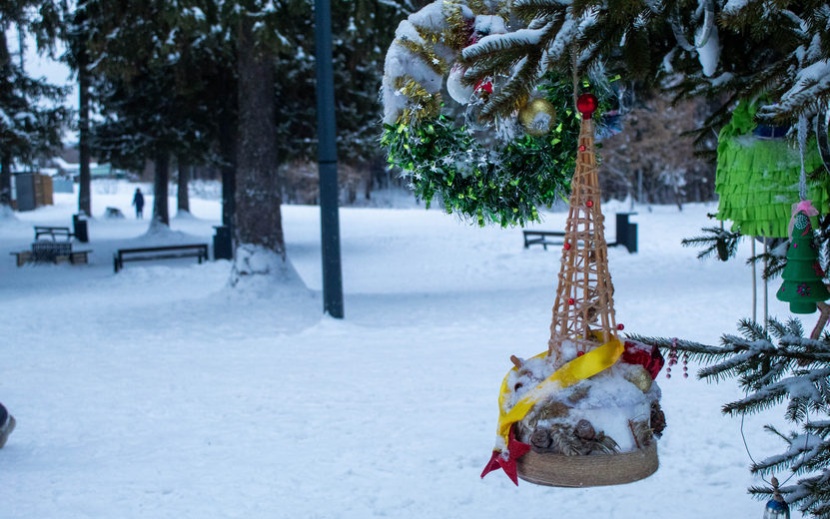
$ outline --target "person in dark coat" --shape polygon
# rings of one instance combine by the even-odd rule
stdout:
[[[135,207],[136,213],[136,218],[139,219],[143,218],[144,197],[140,189],[141,188],[136,188],[132,203]]]
[[[16,426],[16,422],[14,418],[2,404],[0,404],[0,449],[4,446],[9,436]]]

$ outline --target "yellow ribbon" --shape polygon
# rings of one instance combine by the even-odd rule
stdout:
[[[572,360],[561,367],[518,400],[508,412],[505,411],[507,400],[512,392],[508,382],[511,372],[517,371],[516,367],[512,368],[505,377],[500,390],[499,401],[498,435],[504,439],[504,445],[508,446],[510,430],[513,424],[522,420],[530,411],[540,399],[545,397],[555,390],[565,388],[575,384],[580,381],[591,377],[613,366],[625,350],[623,344],[616,338],[587,353]],[[548,354],[544,352],[532,358],[540,358]]]

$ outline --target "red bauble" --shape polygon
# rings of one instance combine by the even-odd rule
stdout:
[[[586,118],[590,118],[598,106],[598,100],[596,96],[590,93],[586,93],[579,96],[577,100],[577,107],[580,113]]]
[[[580,145],[578,149],[579,149],[580,152],[584,152],[587,149],[585,145]]]
[[[576,302],[575,301],[573,298],[569,298],[568,300],[568,304],[571,305],[572,305]]]
[[[480,93],[483,92],[487,94],[492,94],[493,90],[493,86],[492,82],[488,80],[483,79],[475,84],[474,89],[475,91]]]
[[[589,208],[593,207],[594,204],[592,200],[587,200],[586,202],[586,206]]]
[[[565,243],[564,246],[564,248],[566,251],[571,249],[571,244],[569,243]]]
[[[621,331],[624,330],[624,325],[622,324],[618,324],[617,327],[617,329]]]

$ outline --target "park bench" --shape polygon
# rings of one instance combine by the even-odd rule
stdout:
[[[631,254],[637,251],[638,241],[637,228],[637,224],[629,221],[629,216],[637,213],[616,213],[616,225],[617,233],[615,241],[608,243],[608,246],[625,246]],[[523,230],[524,244],[524,248],[528,248],[532,245],[538,244],[543,246],[546,251],[548,245],[564,245],[565,231]]]
[[[87,264],[91,250],[73,250],[72,246],[72,242],[64,241],[39,240],[32,243],[30,250],[9,253],[16,257],[16,265],[20,267],[29,262],[38,263],[54,263],[56,264],[68,262],[71,264]]]
[[[561,231],[523,230],[524,240],[524,248],[528,248],[532,245],[538,244],[543,246],[546,251],[548,245],[564,245],[564,240],[565,232]]]
[[[203,260],[208,260],[208,244],[185,244],[183,245],[178,245],[147,247],[136,248],[118,249],[114,256],[114,270],[117,274],[124,266],[124,262],[137,261],[145,261],[194,257],[198,258],[198,263],[201,264]]]
[[[59,263],[84,264],[88,263],[90,250],[73,250],[73,244],[71,240],[75,235],[69,227],[53,226],[34,226],[35,240],[32,244],[30,250],[9,253],[16,257],[16,265],[20,267],[27,263]]]
[[[49,226],[35,226],[34,229],[36,241],[41,240],[41,237],[48,237],[55,241],[59,238],[64,238],[68,241],[75,236],[71,231],[69,227]]]

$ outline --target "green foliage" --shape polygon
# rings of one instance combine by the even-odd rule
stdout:
[[[571,3],[552,0],[516,0],[512,5],[512,15],[526,26],[516,34],[490,39],[465,49],[464,57],[471,71],[466,77],[471,83],[482,77],[509,72],[507,95],[493,97],[485,108],[487,114],[500,114],[510,111],[511,95],[519,95],[530,90],[533,80],[552,70],[564,74],[581,74],[600,63],[613,73],[646,86],[664,88],[679,98],[706,97],[719,106],[699,133],[702,138],[725,124],[737,99],[752,100],[768,93],[774,101],[759,112],[760,117],[781,122],[795,122],[800,114],[814,115],[816,105],[830,102],[830,82],[826,81],[830,51],[830,34],[827,30],[830,8],[826,0],[734,3],[727,0],[653,2],[646,0],[577,0]]]
[[[522,225],[539,219],[538,207],[549,207],[559,198],[566,198],[569,193],[569,183],[575,168],[581,120],[573,108],[573,82],[569,79],[549,73],[535,90],[556,109],[556,121],[548,135],[530,136],[517,124],[515,111],[507,118],[473,128],[465,124],[453,122],[447,110],[442,110],[442,116],[415,124],[401,122],[396,126],[386,125],[380,143],[387,151],[390,166],[400,169],[417,196],[428,204],[437,197],[449,213],[456,213],[474,220],[480,225],[496,223],[502,226]],[[617,78],[605,78],[599,73],[578,83],[578,88],[596,92],[600,103],[594,117],[602,125],[603,114],[615,107],[616,94],[609,85]],[[474,109],[468,118],[477,116]]]
[[[379,119],[381,104],[377,94],[382,78],[384,53],[392,41],[397,22],[406,15],[401,2],[347,1],[332,1],[332,30],[334,41],[333,62],[337,108],[338,159],[353,164],[367,163],[383,156],[377,145],[377,136],[383,131]],[[314,58],[315,46],[313,17],[310,10],[296,11],[282,15],[281,22],[290,32],[294,45],[281,51],[277,56],[278,74],[276,78],[278,148],[281,160],[313,160],[316,156],[317,131],[316,110],[316,63]]]
[[[739,335],[723,335],[720,346],[711,346],[689,341],[663,338],[632,337],[636,340],[657,345],[666,352],[673,350],[687,353],[689,358],[707,365],[697,373],[701,379],[715,382],[734,378],[745,393],[744,398],[725,404],[722,411],[731,416],[742,416],[766,411],[783,404],[784,417],[795,429],[783,432],[772,426],[764,428],[785,443],[781,453],[764,458],[751,466],[752,473],[765,476],[790,472],[798,481],[781,487],[781,492],[790,505],[796,506],[805,514],[824,519],[830,517],[830,406],[830,334],[815,340],[805,337],[801,321],[792,319],[784,323],[771,319],[765,327],[751,319],[739,322]],[[756,486],[749,491],[760,498],[769,498],[772,488]]]
[[[424,122],[415,127],[402,124],[397,127],[386,125],[380,144],[387,148],[390,165],[400,168],[408,179],[417,197],[429,204],[437,196],[449,213],[454,212],[474,219],[480,225],[493,222],[503,226],[522,224],[538,220],[537,206],[549,206],[563,194],[575,166],[576,138],[572,128],[566,128],[566,122],[560,122],[551,135],[540,137],[525,135],[517,139],[487,147],[481,144],[467,127],[453,125],[444,115],[435,120]]]
[[[736,255],[738,245],[741,235],[724,229],[719,227],[708,227],[701,230],[706,234],[696,237],[683,239],[681,243],[684,247],[695,246],[700,246],[705,247],[697,256],[700,260],[715,256],[722,261],[726,261]]]
[[[20,57],[12,54],[7,39],[12,35],[5,30],[13,27],[24,34],[33,36],[39,49],[47,53],[54,48],[56,37],[56,26],[59,21],[56,4],[52,2],[36,2],[25,0],[4,2],[0,9],[0,25],[4,30],[0,38],[0,111],[3,115],[0,125],[0,153],[5,161],[18,160],[25,163],[30,161],[38,154],[59,145],[62,128],[68,121],[70,110],[60,105],[59,101],[67,94],[66,89],[50,85],[43,79],[29,77],[19,61]]]

